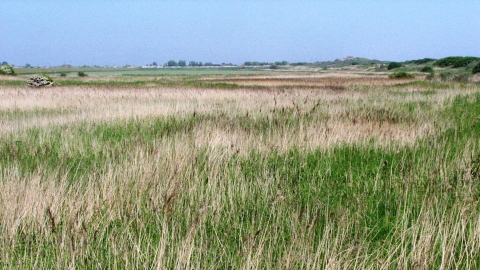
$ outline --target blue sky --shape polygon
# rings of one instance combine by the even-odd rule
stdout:
[[[114,1],[102,0],[66,1],[0,0],[0,60],[19,65],[30,64],[36,66],[69,64],[76,65],[144,65],[155,61],[161,65],[169,60],[178,60],[241,64],[246,61],[272,61],[307,62],[332,60],[349,55],[381,60],[403,61],[427,57],[438,58],[449,56],[480,56],[480,1],[410,0],[381,0],[294,1],[270,0],[216,1],[212,0],[198,1],[168,0],[160,1],[120,0]]]

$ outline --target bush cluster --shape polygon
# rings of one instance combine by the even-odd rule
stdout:
[[[7,64],[4,64],[0,66],[0,75],[15,75],[15,71],[14,70],[12,66],[11,68],[11,66]]]
[[[389,70],[401,67],[403,65],[400,63],[396,62],[392,62],[388,65],[387,69]]]
[[[416,77],[412,74],[405,72],[399,72],[395,73],[389,76],[389,78],[401,79],[402,78],[414,78]]]
[[[448,57],[440,59],[435,62],[435,65],[442,67],[446,67],[450,66],[453,68],[466,67],[473,62],[474,62],[480,59],[480,58],[476,57],[457,57],[453,56],[455,57]]]
[[[420,72],[425,72],[430,73],[434,72],[433,68],[429,66],[427,66],[423,67],[421,70],[420,68]]]
[[[80,77],[84,77],[88,75],[86,73],[81,71],[82,72],[78,72],[78,76]]]
[[[43,75],[38,75],[32,76],[30,77],[28,82],[27,85],[33,87],[54,86],[53,79],[47,75],[41,74]]]
[[[429,58],[426,58],[422,59],[406,61],[405,63],[410,64],[415,64],[420,65],[425,64],[429,62],[435,61],[437,59]]]
[[[442,72],[441,74],[440,72],[440,77],[442,81],[446,81],[451,80],[451,79],[453,76],[454,75],[450,72]]]
[[[430,72],[426,77],[427,80],[433,80],[435,77],[435,73],[434,72]]]

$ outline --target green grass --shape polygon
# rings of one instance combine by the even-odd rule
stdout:
[[[114,88],[123,87],[127,88],[134,87],[182,87],[201,88],[224,89],[236,89],[240,87],[238,84],[217,82],[219,83],[211,82],[207,82],[188,80],[189,81],[179,80],[164,80],[149,79],[145,80],[125,81],[117,81],[113,80],[109,81],[89,80],[85,81],[77,80],[68,80],[56,81],[57,85],[66,86],[83,86],[110,87]],[[242,88],[260,88],[262,87],[256,86],[242,86]]]
[[[404,88],[411,87],[415,87],[431,89],[437,90],[454,88],[452,84],[451,84],[440,82],[424,81],[416,80],[412,82],[403,83],[399,83],[394,85],[396,87]]]
[[[24,110],[17,108],[16,109],[4,110],[0,110],[0,120],[7,121],[17,120],[29,118],[44,117],[44,116],[49,117],[67,114],[76,112],[72,109],[62,109],[64,108],[55,109],[39,108],[28,110]]]
[[[114,76],[123,75],[129,76],[144,75],[153,76],[162,75],[237,75],[270,74],[276,72],[267,68],[263,69],[255,68],[240,68],[242,67],[234,68],[95,68],[91,67],[91,68],[74,67],[72,68],[19,68],[15,70],[18,75],[40,74],[42,73],[52,75],[59,74],[63,72],[67,74],[67,76],[75,76],[79,72],[84,72],[87,74],[94,76],[105,76],[110,75]]]
[[[27,81],[22,80],[18,79],[14,80],[1,80],[1,77],[0,79],[0,86],[25,86],[27,83]]]
[[[412,91],[393,91],[392,94],[395,95],[406,97],[407,96],[421,95],[424,96],[433,96],[439,93],[437,92],[439,91],[428,89],[430,90]]]
[[[88,78],[84,79],[79,77],[75,78],[69,77],[62,77],[54,78],[54,82],[56,86],[76,86],[99,87],[119,88],[120,87],[126,88],[153,87],[177,87],[224,89],[236,89],[240,88],[249,89],[266,89],[266,87],[258,85],[250,85],[242,86],[233,83],[217,82],[211,82],[194,79],[197,76],[181,75],[169,76],[162,75],[158,77],[154,77],[151,74],[143,76],[128,76],[125,80],[113,79],[105,79],[101,76],[99,79],[93,78],[92,79]],[[20,78],[17,80],[10,80],[0,81],[0,85],[22,87],[26,85],[26,78],[25,81]]]

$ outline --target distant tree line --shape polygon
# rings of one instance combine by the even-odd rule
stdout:
[[[190,61],[189,64],[189,66],[195,67],[199,67],[203,66],[203,63],[202,62]]]
[[[206,63],[194,61],[189,61],[188,64],[188,66],[193,67],[205,67],[212,66],[231,65],[235,65],[233,64],[224,64],[226,63],[219,64],[215,64],[211,62],[204,62]],[[174,60],[169,60],[165,65],[165,66],[170,67],[186,67],[187,65],[187,64],[186,60],[180,60],[177,62]]]
[[[9,65],[7,61],[2,61],[0,65],[1,66],[6,65],[13,66],[13,64],[11,65]],[[31,65],[27,63],[24,67],[27,68],[32,68],[32,66]]]
[[[272,63],[270,62],[261,62],[251,61],[247,61],[249,62],[244,62],[244,66],[263,66],[272,65]]]
[[[280,66],[284,66],[289,64],[290,63],[286,61],[270,62],[262,62],[252,61],[251,61],[244,62],[243,66],[273,66],[271,65]]]
[[[175,60],[171,60],[167,62],[167,66],[172,67],[178,66],[183,67],[187,66],[186,65],[186,61],[184,60],[179,60],[177,63]]]
[[[310,63],[308,62],[294,62],[289,65],[296,66],[303,66],[310,65]]]

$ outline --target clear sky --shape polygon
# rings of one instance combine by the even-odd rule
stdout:
[[[326,61],[348,56],[362,57],[381,60],[402,61],[428,57],[435,58],[450,56],[480,56],[480,0],[474,0],[348,0],[320,1],[244,0],[240,1],[190,0],[165,0],[161,1],[145,0],[77,0],[46,0],[42,1],[26,0],[0,0],[0,60],[19,65],[30,64],[34,66],[70,64],[75,65],[143,65],[155,62],[162,64],[170,60],[178,60],[241,64],[246,61],[278,61],[301,62]]]

